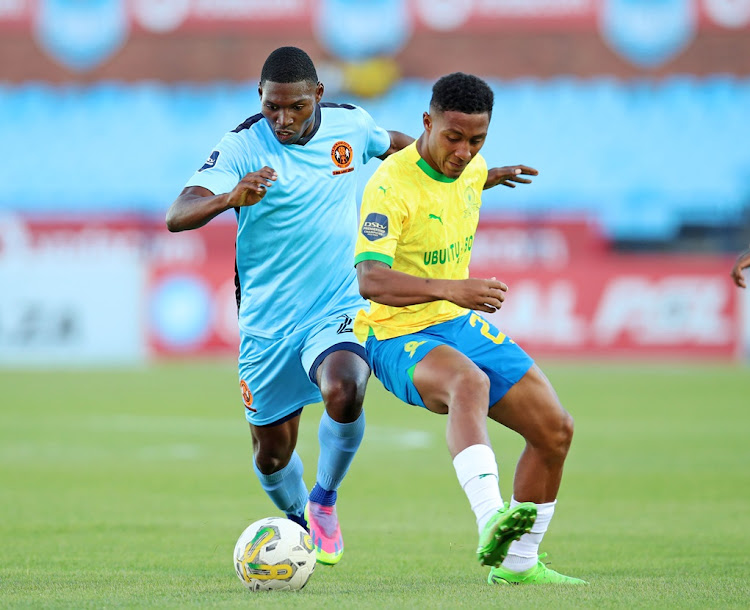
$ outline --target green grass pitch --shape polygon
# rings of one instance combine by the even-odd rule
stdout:
[[[332,568],[318,566],[307,587],[299,593],[249,593],[238,582],[231,559],[235,539],[250,521],[278,513],[257,484],[251,469],[251,446],[232,361],[159,365],[132,370],[0,372],[0,607],[54,608],[149,607],[406,608],[558,607],[587,608],[750,607],[750,371],[744,366],[708,364],[541,363],[576,422],[576,433],[554,519],[542,547],[555,569],[590,581],[590,587],[491,587],[474,557],[477,534],[468,502],[458,486],[444,440],[445,418],[400,403],[372,380],[366,401],[368,427],[363,445],[339,493],[339,512],[347,547],[343,562]],[[504,497],[509,499],[513,469],[521,446],[520,438],[490,422]],[[309,486],[315,477],[319,404],[304,413],[299,444]]]

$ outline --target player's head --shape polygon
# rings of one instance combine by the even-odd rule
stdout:
[[[420,150],[427,162],[441,173],[450,178],[458,178],[471,160],[479,151],[485,142],[492,112],[494,97],[492,90],[486,82],[475,76],[458,72],[441,77],[433,86],[429,112],[424,113],[423,120],[425,132],[419,140],[424,140]]]
[[[317,106],[323,94],[323,85],[319,83],[315,67],[308,54],[296,47],[281,47],[272,52],[263,65],[258,91],[261,99],[261,112],[268,121],[278,140],[284,144],[293,144],[309,133],[313,128]]]

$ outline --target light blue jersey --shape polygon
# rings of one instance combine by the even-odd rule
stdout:
[[[314,324],[322,318],[365,304],[358,291],[356,273],[352,264],[357,233],[357,208],[355,199],[357,172],[370,158],[384,154],[390,146],[389,133],[377,126],[366,111],[356,106],[323,103],[318,107],[312,132],[297,144],[281,145],[262,114],[253,116],[223,138],[203,166],[191,177],[185,186],[201,186],[216,194],[228,193],[246,174],[267,166],[275,170],[278,177],[259,204],[239,208],[236,250],[236,269],[239,282],[239,325],[244,333],[264,338],[280,337],[292,330]]]

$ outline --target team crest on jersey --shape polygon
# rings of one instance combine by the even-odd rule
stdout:
[[[333,146],[331,152],[331,157],[336,166],[341,169],[332,171],[333,175],[336,175],[350,172],[354,170],[354,166],[350,166],[353,156],[353,150],[350,144],[344,141],[337,141]]]
[[[252,393],[250,391],[247,383],[245,380],[241,380],[240,383],[241,390],[244,406],[249,410],[253,412],[257,412],[257,410],[252,407],[253,399]]]
[[[370,213],[363,222],[361,232],[370,241],[374,241],[384,237],[388,234],[388,218],[384,215],[376,213]]]
[[[200,172],[204,170],[209,169],[214,167],[220,155],[220,151],[213,151],[208,158],[202,167],[198,171]]]
[[[480,205],[480,200],[473,188],[469,186],[467,186],[464,193],[465,203],[464,218],[468,218],[479,213]]]

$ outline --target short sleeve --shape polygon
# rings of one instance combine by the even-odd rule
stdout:
[[[246,155],[242,153],[243,148],[235,133],[227,133],[212,151],[204,163],[193,175],[184,186],[201,186],[216,194],[221,194],[229,192],[234,188],[246,173],[243,169]]]
[[[379,176],[379,171],[369,180],[363,194],[358,235],[355,250],[355,266],[364,260],[378,260],[392,267],[396,251],[407,214],[406,206],[398,196],[394,195],[390,183]]]
[[[370,115],[363,109],[357,106],[357,110],[363,123],[365,133],[367,134],[367,141],[363,153],[362,161],[365,163],[374,157],[379,157],[389,150],[391,141],[389,133],[384,129],[378,126]]]

